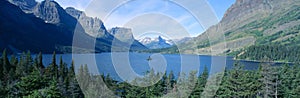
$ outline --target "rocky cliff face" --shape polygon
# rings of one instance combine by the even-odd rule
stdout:
[[[80,11],[74,8],[70,7],[69,7],[65,9],[67,13],[77,19],[84,29],[87,34],[96,38],[106,39],[107,41],[111,41],[115,40],[115,42],[119,42],[125,46],[125,44],[130,44],[133,46],[131,47],[133,50],[144,49],[142,50],[147,49],[147,48],[137,41],[133,37],[131,29],[125,28],[121,28],[119,27],[113,28],[108,32],[102,21],[98,18],[94,18],[86,16],[86,14],[82,11]]]
[[[297,7],[300,5],[299,0],[236,0],[236,2],[229,8],[221,21],[217,25],[213,26],[208,29],[204,33],[193,39],[186,44],[181,46],[183,51],[186,53],[201,54],[209,54],[212,48],[217,47],[220,49],[217,54],[221,54],[227,51],[238,50],[245,47],[256,44],[267,43],[260,41],[266,39],[269,37],[273,36],[271,31],[279,31],[275,28],[282,28],[279,30],[283,30],[282,27],[286,30],[298,25],[294,23],[296,23],[298,15],[294,13],[298,13]],[[288,29],[285,25],[289,25]]]
[[[30,9],[30,13],[23,13],[27,11],[21,9],[22,4],[28,4],[26,3],[19,3],[20,5],[15,6],[15,3],[10,3],[5,0],[1,0],[1,14],[0,18],[1,22],[0,27],[5,29],[1,29],[1,39],[0,41],[1,49],[8,48],[11,50],[18,50],[22,51],[31,50],[35,52],[41,51],[49,53],[54,51],[71,53],[73,47],[81,51],[78,52],[109,52],[113,48],[122,51],[128,49],[134,50],[141,49],[141,47],[122,47],[129,43],[122,42],[115,38],[116,45],[112,46],[113,36],[107,32],[101,20],[97,19],[93,19],[89,18],[90,21],[84,21],[87,22],[91,22],[85,24],[81,26],[80,22],[78,23],[77,19],[72,16],[65,11],[59,4],[52,0],[46,0],[39,3],[35,5],[34,9]],[[87,34],[85,31],[90,31],[89,26],[95,31],[101,32],[101,28],[108,36],[98,37],[93,37]],[[74,36],[76,40],[76,45],[72,44]],[[76,28],[76,36],[73,35]],[[142,47],[143,50],[148,48]],[[14,0],[17,1],[23,1],[21,0]],[[86,26],[87,30],[83,27]]]
[[[137,49],[139,49],[144,50],[148,48],[146,47],[141,43],[134,38],[132,31],[130,28],[119,27],[115,27],[113,28],[110,30],[109,29],[110,34],[111,34],[116,38],[123,42],[127,43],[131,45],[131,47],[137,47]]]
[[[128,28],[118,27],[114,27],[116,28],[112,28],[109,32],[113,35],[118,39],[124,42],[131,42],[135,40],[135,38],[133,36],[132,30]]]
[[[76,8],[69,7],[65,9],[68,14],[69,14],[78,20],[88,34],[92,36],[97,38],[100,37],[112,37],[107,31],[107,29],[105,27],[103,21],[98,18],[94,18],[86,16],[87,15],[83,12],[75,9]]]
[[[9,2],[19,7],[21,8],[19,9],[21,9],[26,13],[32,13],[32,9],[33,11],[35,7],[38,3],[34,0],[8,0]]]
[[[14,5],[10,3],[5,0],[1,0],[0,3],[0,29],[0,50],[7,49],[11,52],[19,53],[20,52],[29,50],[33,52],[37,53],[41,51],[45,53],[50,53],[54,51],[60,52],[60,53],[64,51],[57,50],[56,46],[71,46],[72,44],[72,35],[65,35],[64,33],[70,32],[66,30],[61,30],[60,28],[55,25],[46,23],[41,19],[31,14],[27,14],[22,11],[19,7]]]

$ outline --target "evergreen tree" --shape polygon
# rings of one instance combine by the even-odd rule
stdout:
[[[43,59],[42,52],[39,52],[38,57],[38,68],[43,69],[46,67],[43,65]]]
[[[52,78],[58,79],[58,67],[56,63],[56,53],[54,52],[53,51],[52,62],[48,68],[47,67],[47,71],[46,74],[50,76],[48,77],[54,77]]]
[[[4,69],[3,64],[3,60],[1,55],[0,58],[0,80],[3,79],[3,75],[4,77],[3,72],[3,67]]]
[[[15,71],[17,79],[18,78],[20,78],[27,75],[26,71],[25,73],[26,68],[25,57],[26,59],[24,51],[22,55],[20,55],[20,59],[18,65],[16,67],[16,71]]]
[[[46,98],[59,98],[63,97],[60,91],[59,91],[57,82],[58,82],[56,78],[53,78],[50,82],[50,86],[46,88],[45,89],[43,92],[44,93],[43,96],[44,94]]]
[[[63,80],[63,82],[66,78],[67,74],[67,66],[63,61],[62,56],[60,56],[59,65],[59,75]]]
[[[24,96],[26,96],[32,94],[34,90],[38,90],[43,88],[43,87],[47,86],[46,81],[43,76],[41,76],[38,70],[34,70],[32,73],[27,76],[21,78],[21,79],[17,84],[17,86],[16,84],[18,90],[20,91],[19,95]]]
[[[91,78],[88,68],[88,66],[86,65],[82,66],[82,64],[79,69],[78,76],[78,78],[77,79],[80,86],[84,94],[86,95],[88,90],[89,84],[91,82]]]
[[[209,72],[208,73],[208,68],[205,66],[202,74],[200,75],[199,76],[197,81],[196,86],[194,90],[191,95],[191,97],[198,98],[196,97],[201,97],[201,93],[203,92],[203,88],[204,89],[208,78]]]
[[[242,97],[246,97],[245,90],[246,90],[246,86],[245,85],[250,81],[245,81],[246,77],[245,78],[245,73],[243,68],[239,63],[235,63],[233,69],[228,71],[228,74],[223,78],[225,78],[222,85],[222,89],[220,89],[224,92],[221,94],[225,94],[224,97],[228,97],[230,96],[235,98]]]
[[[201,97],[208,98],[220,97],[221,98],[226,98],[226,96],[222,95],[224,96],[218,96],[218,90],[222,88],[222,84],[221,87],[218,81],[221,81],[224,74],[222,73],[214,73],[216,74],[211,74],[207,80],[207,81],[206,85],[207,84],[201,96]],[[226,92],[225,94],[227,94]],[[230,95],[229,97],[231,97]]]
[[[72,98],[83,98],[84,96],[82,92],[75,76],[75,70],[74,72],[75,68],[74,62],[72,59],[71,65],[68,72],[68,78],[67,76],[68,81],[69,85],[68,83],[69,86],[67,86],[68,94],[69,97]]]
[[[171,93],[173,89],[173,85],[175,81],[175,79],[173,71],[170,71],[170,72],[166,80],[165,84],[165,86],[166,84],[165,89],[166,87],[165,92],[170,93]]]
[[[69,85],[68,86],[67,72],[68,74],[67,70],[67,66],[63,61],[62,56],[60,56],[59,65],[59,71],[58,75],[59,73],[58,77],[59,75],[58,80],[59,89],[62,94],[62,95],[66,96],[67,92],[67,89]]]
[[[1,56],[2,60],[2,73],[4,80],[8,80],[7,77],[8,79],[8,74],[11,66],[10,65],[9,59],[8,59],[6,50],[5,48],[2,54],[2,58]]]
[[[5,89],[5,86],[1,80],[0,81],[0,97],[2,98],[7,97],[7,93],[9,92]]]
[[[25,57],[25,65],[24,63],[25,67],[25,73],[27,74],[31,73],[34,68],[33,63],[33,59],[31,55],[30,51],[28,51]]]
[[[12,55],[10,59],[10,61],[11,69],[9,70],[15,71],[16,69],[17,64],[18,66],[18,58],[13,55]]]
[[[300,68],[298,64],[296,66],[295,64],[292,70],[292,73],[294,73],[294,75],[290,77],[295,77],[291,80],[292,82],[293,83],[289,84],[291,87],[290,96],[291,97],[297,98],[300,97],[300,92],[299,94],[300,90]],[[284,84],[282,81],[282,85],[288,85],[288,84]]]
[[[276,70],[277,68],[276,67],[272,67],[270,63],[264,63],[261,65],[262,69],[261,68],[260,73],[262,76],[261,80],[263,84],[262,89],[262,93],[261,91],[262,95],[261,96],[266,98],[269,97],[278,97],[278,90],[279,86],[278,88],[280,81],[279,82],[278,72]],[[269,62],[270,62],[270,60],[266,58],[265,57],[264,61]]]
[[[292,73],[291,69],[289,65],[286,64],[282,66],[280,70],[280,76],[279,74],[280,83],[283,85],[279,85],[279,96],[284,97],[291,97],[292,90],[293,86],[293,80],[296,80],[294,79],[295,77],[291,75],[295,74],[296,76],[296,73]]]

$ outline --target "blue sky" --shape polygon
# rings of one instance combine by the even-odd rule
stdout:
[[[160,35],[170,39],[178,39],[184,37],[193,37],[197,36],[205,31],[209,26],[218,23],[214,20],[220,21],[226,11],[236,0],[207,0],[207,4],[211,7],[205,7],[205,0],[184,0],[187,1],[193,1],[191,2],[181,2],[186,4],[193,9],[189,9],[185,6],[178,4],[174,1],[183,1],[181,0],[171,0],[171,2],[164,0],[127,0],[131,2],[126,2],[126,0],[56,0],[63,8],[69,7],[73,7],[80,10],[85,11],[88,16],[97,17],[103,20],[105,24],[105,26],[109,29],[116,26],[121,27],[127,27],[133,29],[134,36],[138,39],[148,35]],[[202,15],[204,17],[196,17],[193,8],[196,8],[199,13],[197,14],[201,16],[201,13],[208,13],[213,12],[213,14],[207,15]],[[200,2],[196,6],[197,2]]]

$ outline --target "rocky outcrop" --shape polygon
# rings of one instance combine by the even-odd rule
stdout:
[[[26,13],[32,13],[32,12],[37,4],[39,4],[34,0],[8,0],[9,2],[19,7],[21,8],[19,9],[21,9]]]
[[[69,7],[65,9],[68,14],[69,14],[78,20],[84,29],[86,33],[87,33],[92,36],[97,38],[102,37],[112,37],[108,32],[104,25],[104,23],[98,18],[94,18],[86,16],[87,15],[83,12],[71,7]]]
[[[109,32],[113,35],[115,35],[113,36],[120,40],[124,42],[131,42],[135,40],[135,38],[133,36],[132,30],[129,28],[117,27],[112,28]]]
[[[109,29],[110,34],[111,34],[116,38],[123,42],[127,43],[131,45],[131,47],[139,47],[138,49],[144,50],[149,48],[146,47],[141,43],[134,38],[132,31],[130,28],[119,27],[115,27],[113,28],[110,30]]]

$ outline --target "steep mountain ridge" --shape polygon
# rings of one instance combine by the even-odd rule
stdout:
[[[114,39],[115,41],[115,42],[123,44],[122,46],[125,46],[130,45],[130,49],[131,48],[134,50],[139,50],[139,49],[143,50],[148,49],[140,43],[134,39],[131,29],[125,28],[119,28],[121,27],[112,28],[108,33],[108,31],[104,25],[104,23],[98,18],[94,18],[86,16],[86,14],[82,11],[80,11],[74,8],[70,7],[69,7],[65,9],[67,13],[76,18],[83,27],[85,31],[86,32],[90,35],[96,38],[100,38],[105,39],[112,42]]]
[[[299,26],[297,17],[299,17],[299,0],[237,0],[227,11],[223,18],[219,23],[214,26],[210,27],[207,31],[183,45],[179,45],[183,53],[194,54],[210,54],[212,49],[216,50],[215,55],[227,53],[242,49],[249,46],[259,44],[265,44],[269,40],[263,40],[274,36],[274,30],[280,28],[287,31],[296,26]],[[283,38],[288,36],[288,34],[280,37],[277,36],[275,39]],[[226,46],[224,50],[224,46]]]
[[[106,38],[113,38],[111,34],[109,34],[105,26],[104,27],[104,23],[98,18],[94,18],[86,16],[86,14],[84,12],[77,10],[76,9],[72,7],[69,7],[65,9],[66,12],[78,20],[79,22],[83,27],[88,34],[94,37],[99,38],[101,37]]]
[[[5,0],[2,0],[1,13],[1,42],[0,40],[2,50],[5,48],[10,48],[11,51],[16,52],[24,51],[29,50],[33,52],[38,52],[40,51],[48,53],[55,51],[59,52],[68,53],[72,52],[72,49],[79,50],[79,52],[109,52],[112,48],[117,49],[121,51],[129,48],[131,49],[140,48],[138,47],[124,47],[127,43],[122,42],[112,36],[104,38],[103,37],[97,38],[91,36],[86,33],[85,30],[77,20],[77,19],[68,14],[59,4],[52,0],[46,0],[39,3],[28,13],[23,13],[27,11],[21,9],[22,4],[27,4],[25,3],[20,3],[18,6],[14,3],[10,3]],[[115,46],[112,46],[112,42],[115,38],[116,43]],[[76,44],[73,44],[73,39],[76,39]],[[76,30],[76,36],[73,35]]]
[[[9,2],[19,7],[21,8],[19,9],[21,9],[26,13],[32,13],[32,12],[35,8],[35,7],[38,3],[34,0],[8,0]]]
[[[44,20],[37,18],[32,14],[26,14],[18,7],[11,4],[5,0],[1,0],[0,3],[0,13],[1,11],[0,18],[0,35],[1,39],[0,43],[1,49],[7,48],[13,52],[20,52],[26,50],[30,50],[34,52],[38,52],[41,51],[45,52],[50,53],[54,51],[56,46],[59,45],[65,46],[73,44],[72,43],[72,38],[67,36],[61,35],[64,31],[59,29],[54,25],[45,23]],[[56,36],[56,35],[60,35],[61,36]]]

